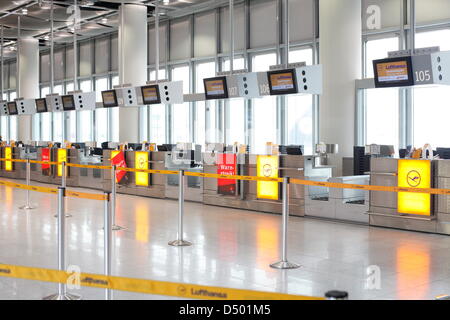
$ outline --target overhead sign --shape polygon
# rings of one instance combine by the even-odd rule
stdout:
[[[60,163],[64,162],[67,163],[67,149],[58,149],[57,152],[57,162]],[[58,165],[57,173],[58,177],[62,177],[62,165]],[[67,176],[67,166],[65,171],[66,171],[65,175]]]
[[[5,147],[5,159],[12,159],[12,148],[10,147]],[[13,162],[11,161],[5,161],[5,170],[8,171],[12,171],[13,169]]]
[[[135,168],[137,169],[144,170],[148,170],[149,168],[149,152],[135,152]],[[136,172],[135,175],[136,182],[136,186],[149,186],[149,174],[144,172]]]
[[[232,176],[237,174],[237,158],[236,154],[217,154],[217,174],[222,175],[228,175]],[[236,195],[236,180],[224,179],[218,179],[218,193],[224,195]]]
[[[279,176],[279,157],[275,155],[276,156],[257,156],[257,177],[278,178]],[[257,184],[257,198],[260,199],[279,200],[279,186],[278,182],[258,181]]]
[[[427,160],[398,160],[398,186],[403,187],[423,189],[431,188],[431,161]],[[431,194],[399,192],[398,195],[398,213],[428,216],[431,216]]]
[[[111,165],[116,165],[116,167],[125,168],[127,168],[126,160],[125,159],[125,155],[123,151],[112,151],[111,154]],[[116,170],[116,183],[120,183],[123,178],[126,174],[128,172],[121,170]]]

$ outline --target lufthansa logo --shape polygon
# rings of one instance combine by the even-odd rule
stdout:
[[[177,289],[179,295],[181,296],[185,296],[187,291],[185,287],[183,286],[179,286]]]
[[[271,177],[272,173],[272,166],[269,164],[267,164],[263,166],[263,175],[266,177]]]
[[[407,182],[409,186],[414,188],[418,187],[421,183],[421,176],[419,172],[415,170],[413,170],[409,172],[407,176]]]

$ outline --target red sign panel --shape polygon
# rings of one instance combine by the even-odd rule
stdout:
[[[237,175],[237,156],[234,154],[217,154],[217,174],[224,175],[228,175],[230,176]],[[225,195],[236,195],[236,180],[226,179],[218,179],[218,193]]]
[[[42,148],[41,153],[41,157],[43,162],[50,162],[50,149],[48,148]],[[42,171],[46,171],[50,169],[50,164],[41,164],[41,167]]]
[[[123,151],[118,151],[117,154],[114,155],[111,160],[111,164],[123,168],[127,168],[127,165],[125,160],[125,156]],[[117,170],[116,173],[116,182],[119,183],[120,183],[123,178],[126,174],[128,172],[121,170]]]

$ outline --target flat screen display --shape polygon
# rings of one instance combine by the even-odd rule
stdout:
[[[143,103],[147,105],[155,104],[159,104],[161,103],[159,87],[158,85],[152,85],[148,86],[145,86],[141,87],[142,96],[143,98]]]
[[[295,94],[298,93],[296,74],[294,69],[284,70],[274,71],[268,72],[268,78],[270,91],[271,95]]]
[[[118,102],[116,92],[115,90],[110,90],[106,91],[102,91],[102,95],[103,107],[107,108],[116,107],[118,106]]]
[[[63,107],[64,111],[70,111],[75,110],[75,104],[73,95],[64,95],[66,96],[62,96]]]
[[[8,113],[10,115],[18,115],[18,111],[16,102],[9,102],[7,103]]]
[[[414,82],[411,57],[402,57],[398,58],[393,58],[378,60],[374,60],[373,62],[375,78],[375,85],[377,88],[382,87],[391,87],[410,86],[414,85]]]
[[[45,98],[40,98],[42,99],[35,99],[36,107],[37,114],[38,113],[43,113],[48,112],[48,110],[46,100]]]
[[[228,89],[227,84],[226,77],[215,77],[217,78],[212,78],[204,79],[204,81],[205,95],[207,100],[222,99],[227,99],[228,97]]]

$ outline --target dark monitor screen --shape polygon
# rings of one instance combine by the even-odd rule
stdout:
[[[271,95],[275,95],[294,94],[298,93],[297,81],[296,77],[296,73],[294,69],[290,69],[284,70],[271,71],[267,73],[268,75],[269,87]]]
[[[116,92],[115,90],[110,90],[106,91],[102,91],[102,95],[103,107],[107,108],[116,107],[118,106],[118,102]]]
[[[450,159],[450,148],[437,148],[436,152],[439,156],[442,159],[446,159],[446,160]]]
[[[205,96],[207,100],[222,99],[227,99],[228,97],[228,90],[226,77],[218,77],[214,78],[210,78],[202,80],[204,81]]]
[[[160,104],[161,102],[159,87],[158,85],[148,85],[150,86],[145,86],[141,87],[141,91],[143,99],[143,102],[145,105]]]
[[[75,110],[75,104],[73,95],[64,95],[66,96],[62,96],[63,107],[64,111],[70,111]]]
[[[7,103],[8,113],[10,115],[18,115],[18,111],[16,102],[9,102]]]
[[[36,107],[37,114],[38,113],[43,113],[48,112],[48,110],[46,100],[45,98],[40,98],[42,99],[35,99]]]
[[[391,58],[378,60],[374,60],[373,64],[375,79],[375,87],[378,88],[399,87],[406,86],[410,86],[414,85],[413,71],[412,66],[412,61],[411,57],[400,57],[396,58]]]

